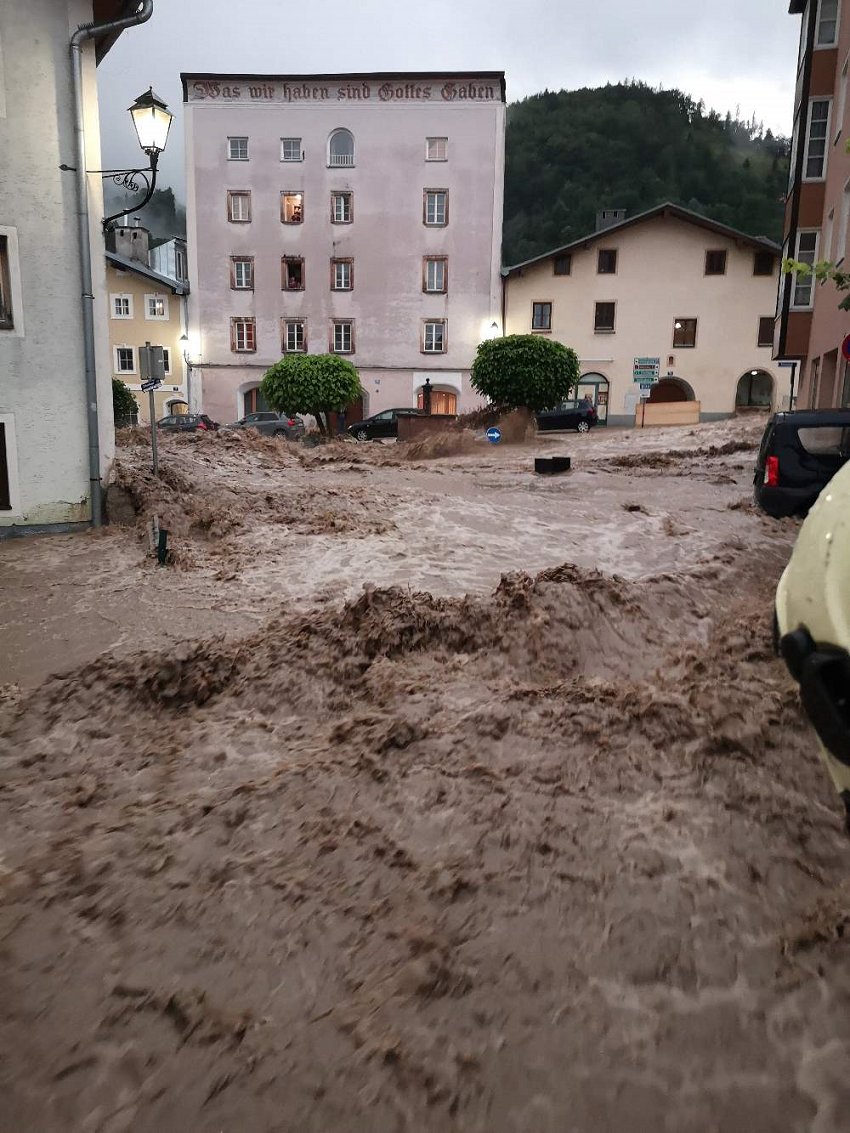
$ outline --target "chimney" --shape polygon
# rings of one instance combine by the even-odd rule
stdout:
[[[620,223],[626,219],[626,209],[604,209],[596,212],[596,232],[602,231],[615,225]]]
[[[131,226],[126,216],[121,224],[114,226],[108,231],[106,241],[108,250],[127,259],[149,266],[149,252],[150,232],[140,224],[137,216]]]

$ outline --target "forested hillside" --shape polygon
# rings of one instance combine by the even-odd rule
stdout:
[[[705,111],[705,105],[676,90],[657,90],[641,83],[624,83],[600,88],[541,93],[508,107],[503,263],[513,264],[594,231],[596,209],[623,207],[631,215],[669,200],[750,234],[781,240],[784,192],[787,188],[789,141],[775,136],[754,120],[746,122]]]

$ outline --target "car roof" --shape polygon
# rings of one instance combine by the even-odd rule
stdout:
[[[850,424],[850,407],[841,409],[800,410],[776,412],[773,419],[775,425],[784,424],[797,426],[833,424]]]

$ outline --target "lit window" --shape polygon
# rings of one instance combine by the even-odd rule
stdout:
[[[547,331],[551,330],[552,302],[533,302],[532,309],[532,330],[539,331]]]
[[[798,231],[797,240],[797,246],[793,258],[797,261],[813,268],[816,261],[819,235],[818,231]],[[813,294],[814,276],[794,275],[792,306],[798,308],[807,308],[813,305]]]
[[[331,345],[332,353],[341,354],[353,353],[354,349],[354,343],[353,322],[350,320],[335,320],[332,322]]]
[[[727,267],[727,252],[724,250],[710,250],[706,252],[705,261],[705,275],[725,275]]]
[[[432,320],[423,322],[423,344],[422,349],[424,353],[446,353],[446,325],[445,320]]]
[[[598,253],[598,274],[615,274],[617,270],[617,249],[601,249]]]
[[[248,137],[232,137],[228,139],[228,160],[239,160],[244,161],[248,160]]]
[[[154,295],[145,295],[145,316],[147,320],[167,320],[169,316],[168,296]]]
[[[809,179],[822,179],[825,173],[827,144],[831,101],[827,99],[812,100],[809,105],[809,118],[804,165],[804,178]]]
[[[232,222],[250,222],[251,216],[251,196],[250,191],[228,191],[227,195],[228,209],[228,219]]]
[[[350,192],[335,192],[331,194],[331,217],[332,223],[340,224],[345,223],[350,223],[353,218],[353,194]]]
[[[133,297],[130,295],[112,295],[112,318],[117,319],[131,319],[133,316]]]
[[[425,189],[424,194],[424,225],[429,226],[445,226],[448,222],[448,190],[442,189]]]
[[[280,160],[283,162],[300,162],[302,159],[301,137],[293,138],[281,138],[281,156]]]
[[[613,302],[595,302],[594,325],[594,329],[595,333],[611,333],[615,331],[615,324],[616,304]]]
[[[282,279],[281,288],[288,291],[303,290],[305,285],[304,258],[300,257],[284,256],[281,261],[282,273]]]
[[[437,293],[445,293],[447,289],[447,261],[445,257],[427,257],[423,260],[425,265],[423,288],[426,292]]]
[[[820,0],[816,41],[818,47],[835,46],[836,38],[838,18],[838,0]]]
[[[281,193],[281,219],[282,223],[291,224],[300,224],[303,220],[303,193],[299,192],[290,192],[286,191]]]
[[[567,276],[571,274],[571,254],[565,254],[560,256],[555,257],[553,267],[554,275],[558,275]]]
[[[231,260],[231,286],[234,289],[247,290],[253,290],[253,257],[233,257]]]
[[[331,134],[328,145],[328,165],[336,167],[343,166],[354,166],[354,137],[348,129],[338,129]]]
[[[283,320],[282,350],[286,353],[304,352],[306,348],[305,321],[300,320]]]
[[[339,291],[342,290],[351,290],[353,287],[353,262],[349,259],[344,260],[340,259],[331,260],[331,289]]]
[[[447,161],[447,148],[448,138],[444,137],[430,137],[426,139],[426,161]]]
[[[688,348],[695,347],[697,324],[697,318],[677,318],[674,322],[673,347],[678,348]]]
[[[119,374],[133,374],[136,372],[135,359],[135,352],[134,347],[115,347],[115,372]]]
[[[231,349],[235,352],[256,352],[255,318],[231,318]]]

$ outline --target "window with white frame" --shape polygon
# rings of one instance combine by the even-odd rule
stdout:
[[[839,0],[820,0],[819,5],[816,40],[816,47],[833,47],[837,42]]]
[[[842,134],[846,105],[848,82],[848,70],[850,70],[850,56],[849,54],[844,63],[841,73],[839,84],[839,95],[838,104],[832,126],[834,133],[834,145],[838,143]]]
[[[353,218],[353,194],[349,191],[335,192],[331,194],[331,219],[332,223],[339,224],[350,223]]]
[[[11,291],[11,260],[8,237],[4,235],[0,237],[0,329],[10,330],[14,328],[14,316]]]
[[[798,231],[794,259],[813,268],[816,261],[819,241],[819,230],[814,230]],[[809,308],[813,305],[814,275],[803,276],[795,273],[793,281],[792,306],[796,308]]]
[[[352,353],[354,349],[353,321],[349,320],[335,320],[332,322],[331,345],[331,349],[333,353],[340,354]]]
[[[447,261],[445,257],[426,257],[424,261],[424,291],[431,293],[445,293],[447,289]]]
[[[424,193],[423,210],[424,214],[423,221],[426,226],[438,227],[448,225],[448,190],[442,189],[425,189]]]
[[[239,222],[244,223],[250,222],[251,216],[251,193],[247,190],[240,191],[227,191],[228,217],[229,221],[235,223]]]
[[[283,162],[300,162],[302,159],[302,139],[299,137],[289,137],[280,139],[281,144],[280,159]]]
[[[241,290],[253,290],[253,274],[254,264],[253,257],[231,257],[231,285],[232,289]]]
[[[131,346],[116,346],[114,349],[114,372],[117,374],[136,374],[135,348]]]
[[[182,281],[188,279],[186,256],[184,251],[180,248],[176,246],[175,251],[175,272],[177,279]]]
[[[825,177],[827,145],[831,103],[830,99],[815,99],[810,101],[804,165],[804,179],[816,181]]]
[[[349,167],[355,165],[355,156],[354,137],[349,130],[341,128],[334,131],[330,136],[328,144],[328,166],[335,167]]]
[[[283,322],[282,349],[284,353],[304,352],[306,348],[305,320],[301,319],[285,319]]]
[[[171,372],[170,357],[170,348],[166,347],[162,347],[163,353],[164,373],[169,376]]]
[[[832,261],[832,243],[834,230],[835,210],[833,207],[829,212],[826,220],[824,224],[821,248],[821,258]]]
[[[422,352],[427,353],[446,353],[446,320],[426,320],[423,324],[423,333]]]
[[[133,296],[129,294],[111,294],[111,315],[113,319],[133,319]]]
[[[146,320],[161,321],[169,320],[169,308],[168,297],[164,295],[154,294],[145,295],[145,316]]]
[[[256,352],[256,327],[254,318],[238,318],[231,318],[231,351],[236,352]]]
[[[428,137],[426,140],[426,161],[447,161],[447,151],[448,137]]]
[[[848,229],[850,229],[850,179],[844,185],[841,204],[841,219],[839,229],[838,241],[836,249],[836,261],[839,265],[844,259],[847,251]]]
[[[336,291],[351,290],[353,287],[353,263],[351,259],[335,259],[331,261],[331,289]]]
[[[248,161],[248,143],[249,139],[246,137],[228,137],[228,160],[235,161]]]

